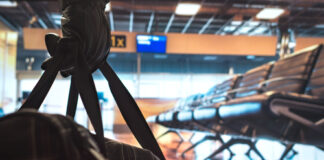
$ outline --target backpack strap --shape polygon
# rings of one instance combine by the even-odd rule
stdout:
[[[82,72],[76,72],[72,77],[76,76],[74,77],[77,79],[74,83],[77,89],[80,94],[81,99],[83,103],[92,125],[93,125],[94,129],[95,129],[98,146],[100,147],[101,151],[102,154],[106,156],[105,144],[103,128],[102,119],[99,103],[97,95],[97,91],[96,91],[93,79],[90,73],[84,72],[80,71]]]
[[[75,79],[72,75],[71,78],[70,89],[69,93],[67,109],[66,115],[72,117],[74,119],[76,113],[78,98],[79,93],[75,85]]]
[[[97,93],[91,71],[86,64],[85,57],[84,59],[83,55],[79,55],[78,57],[76,69],[73,72],[71,82],[71,87],[72,93],[70,92],[73,98],[69,97],[69,102],[73,108],[70,108],[69,111],[74,110],[71,114],[75,113],[78,93],[80,93],[80,96],[85,108],[91,122],[95,130],[98,144],[101,150],[101,153],[106,157],[105,141],[104,136],[103,126],[102,119],[99,102],[98,98]]]
[[[38,110],[43,102],[51,87],[58,73],[63,61],[65,57],[65,54],[57,54],[57,46],[58,42],[61,38],[60,39],[57,35],[51,34],[47,34],[45,37],[46,46],[47,46],[49,52],[52,57],[44,62],[42,66],[42,67],[45,71],[36,85],[33,89],[31,93],[28,97],[26,101],[19,110],[21,110],[27,108],[34,109]]]
[[[108,81],[110,89],[115,100],[120,110],[122,115],[130,129],[142,147],[151,151],[162,160],[166,160],[156,140],[147,123],[138,106],[133,98],[116,74],[112,69],[106,61],[100,67],[99,66],[100,70]]]
[[[106,157],[105,142],[102,121],[99,103],[94,83],[90,69],[87,66],[84,57],[81,55],[77,57],[78,59],[77,67],[75,71],[72,76],[70,93],[69,104],[70,108],[69,111],[70,115],[75,114],[78,92],[80,93],[81,97],[90,120],[96,132],[96,136],[98,144],[102,154]],[[46,35],[45,39],[48,50],[51,52],[52,57],[48,60],[43,63],[42,67],[45,71],[40,79],[28,97],[26,101],[19,110],[29,108],[38,110],[43,102],[56,77],[56,76],[61,68],[63,62],[66,54],[62,53],[57,49],[58,45],[57,41],[60,40],[57,35]]]

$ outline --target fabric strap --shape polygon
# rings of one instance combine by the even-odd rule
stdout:
[[[43,102],[51,87],[58,73],[62,62],[64,58],[63,54],[62,56],[58,56],[53,59],[48,66],[48,67],[42,75],[40,79],[30,94],[25,102],[20,109],[21,110],[27,108],[35,109],[38,110]]]
[[[138,106],[133,98],[121,81],[116,74],[112,69],[106,61],[100,66],[100,70],[108,81],[110,89],[115,100],[127,124],[137,140],[142,147],[151,151],[162,160],[166,160],[156,140],[147,123]]]
[[[78,98],[79,92],[78,92],[76,87],[74,83],[75,79],[72,75],[71,79],[69,95],[67,109],[66,115],[71,117],[74,118],[76,113]]]

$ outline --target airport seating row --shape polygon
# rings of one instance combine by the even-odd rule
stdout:
[[[250,70],[244,74],[235,76],[228,80],[214,87],[206,94],[197,99],[199,105],[171,110],[162,114],[148,118],[149,122],[157,123],[170,128],[183,130],[212,132],[249,138],[268,138],[295,143],[301,143],[314,145],[320,147],[324,147],[324,60],[324,54],[323,45],[317,45],[305,49],[299,52],[288,55],[275,62],[271,62]]]

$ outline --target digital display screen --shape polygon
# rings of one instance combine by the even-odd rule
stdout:
[[[166,36],[154,35],[137,35],[136,39],[137,45],[137,52],[142,53],[166,53],[166,42],[167,38]]]

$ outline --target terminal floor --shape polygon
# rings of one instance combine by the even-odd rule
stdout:
[[[190,147],[192,143],[187,141],[193,133],[185,132],[181,134],[185,140],[177,149],[180,140],[175,134],[171,133],[159,139],[158,141],[163,152],[167,160],[199,160],[204,159],[221,145],[219,142],[207,141],[198,146],[195,150],[188,152],[184,159],[180,155],[186,148]],[[277,160],[280,156],[284,149],[284,147],[278,142],[267,140],[261,140],[257,142],[257,147],[266,159],[273,160]],[[324,152],[312,146],[300,145],[296,145],[295,148],[299,153],[292,159],[295,160],[322,160],[324,156]],[[105,132],[106,137],[114,139],[121,142],[137,146],[140,147],[134,136],[129,132],[118,133],[110,131]],[[248,149],[248,147],[244,145],[235,145],[230,148],[236,154],[231,160],[256,160],[260,159],[256,154],[252,153],[250,158],[245,155],[245,154]],[[166,128],[157,126],[152,127],[153,133],[156,137],[166,131]],[[215,157],[214,160],[225,160],[230,159],[230,155],[228,151],[224,151],[224,152]],[[192,140],[192,142],[196,142],[205,136],[205,133],[197,133]],[[231,138],[228,136],[223,136],[225,142]]]

